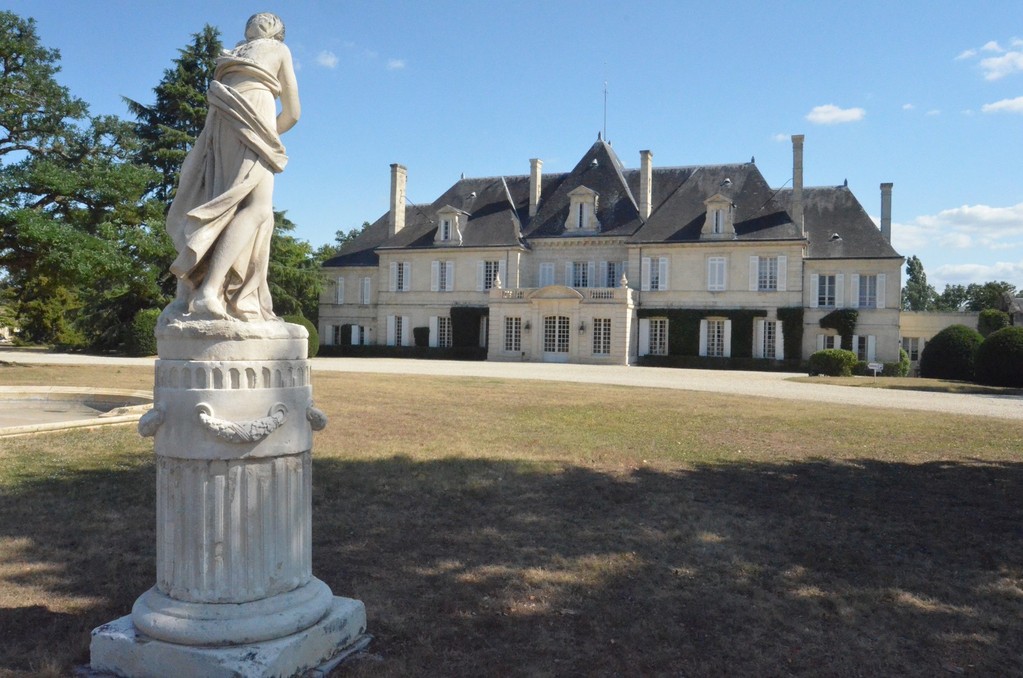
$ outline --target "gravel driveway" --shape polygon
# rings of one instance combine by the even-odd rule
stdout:
[[[857,388],[792,382],[786,379],[796,375],[789,373],[747,372],[565,364],[477,362],[355,358],[315,358],[313,364],[314,371],[356,372],[546,380],[582,383],[596,383],[640,387],[666,388],[895,409],[933,411],[1023,420],[1023,396],[1003,396],[932,393],[886,389]],[[153,358],[116,358],[17,351],[0,348],[0,360],[23,363],[153,365]]]

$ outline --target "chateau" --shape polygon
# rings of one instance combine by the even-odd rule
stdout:
[[[840,346],[837,331],[820,327],[820,319],[839,308],[857,309],[853,348],[862,360],[892,362],[899,358],[902,257],[891,246],[891,183],[881,184],[879,229],[847,186],[803,187],[803,135],[792,136],[793,175],[791,188],[771,188],[753,161],[720,165],[655,167],[651,151],[640,151],[639,169],[626,169],[609,144],[598,138],[570,172],[544,174],[541,159],[530,159],[528,175],[461,179],[430,204],[406,204],[406,168],[391,164],[390,210],[322,266],[328,283],[320,301],[320,333],[323,344],[453,347],[482,346],[489,360],[633,364],[643,359],[655,364],[683,357],[697,361],[727,358],[771,361],[804,359],[817,350]]]

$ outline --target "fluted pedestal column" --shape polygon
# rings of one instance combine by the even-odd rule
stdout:
[[[313,407],[305,328],[280,322],[162,321],[157,333],[160,358],[156,364],[154,409],[139,422],[140,433],[153,436],[157,462],[157,582],[138,598],[129,615],[93,631],[91,668],[126,676],[197,675],[291,676],[323,663],[360,639],[365,631],[365,609],[360,601],[335,597],[327,585],[311,575],[311,430],[325,426],[325,417]]]

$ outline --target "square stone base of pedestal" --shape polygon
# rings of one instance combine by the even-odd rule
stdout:
[[[366,630],[366,608],[361,601],[335,596],[333,605],[322,620],[310,628],[283,638],[248,645],[225,647],[185,646],[152,639],[137,633],[129,615],[99,627],[93,631],[90,649],[92,675],[109,674],[134,678],[159,678],[167,676],[200,676],[210,678],[267,678],[271,676],[299,676],[331,662],[336,657],[360,642]]]

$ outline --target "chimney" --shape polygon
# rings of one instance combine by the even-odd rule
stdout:
[[[640,170],[639,209],[641,219],[645,220],[650,216],[652,209],[652,153],[649,149],[640,151],[641,166]]]
[[[893,183],[880,183],[881,195],[881,233],[886,242],[891,242],[891,203]]]
[[[791,214],[793,221],[799,228],[801,234],[805,235],[803,208],[803,149],[804,135],[800,134],[791,136],[793,148],[793,192]]]
[[[536,215],[541,194],[541,173],[543,162],[541,159],[533,158],[530,162],[529,199],[529,216],[532,217]]]
[[[388,220],[389,229],[387,234],[392,237],[402,230],[405,224],[405,211],[407,170],[402,164],[390,164],[391,172],[390,201]]]

